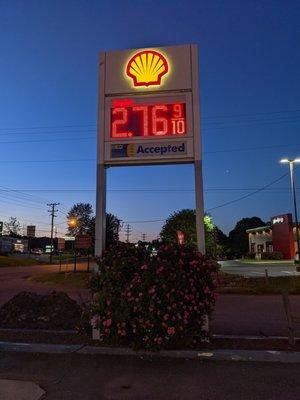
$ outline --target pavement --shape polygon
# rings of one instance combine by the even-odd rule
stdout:
[[[15,381],[16,385],[21,381],[33,382],[40,386],[46,393],[43,398],[47,400],[154,400],[242,400],[255,400],[259,399],[276,400],[298,400],[300,391],[299,368],[296,364],[216,361],[198,359],[170,358],[143,356],[92,355],[71,353],[63,354],[0,353],[0,379]],[[34,400],[34,397],[15,397],[14,400]],[[3,398],[0,393],[0,399],[11,400],[10,398]]]
[[[250,261],[244,262],[240,260],[227,260],[225,261],[218,261],[221,267],[221,271],[226,272],[231,274],[240,275],[246,277],[264,277],[266,273],[265,270],[267,269],[268,276],[272,277],[285,276],[299,276],[300,272],[296,272],[296,268],[293,261],[273,261],[257,262],[253,261],[253,263],[249,262]]]
[[[0,379],[0,399],[7,400],[39,400],[45,395],[45,391],[38,386],[35,382],[20,380],[16,380]]]
[[[59,265],[36,265],[34,266],[10,267],[0,267],[0,274],[1,289],[0,294],[0,306],[17,294],[22,291],[31,291],[40,294],[47,294],[54,290],[59,291],[63,291],[67,293],[78,302],[82,303],[90,298],[88,290],[76,288],[67,287],[63,285],[47,285],[30,280],[29,278],[36,274],[40,274],[54,272],[59,272]],[[69,264],[62,266],[62,271],[70,271],[73,269],[73,265]],[[86,269],[86,263],[80,263],[76,266],[78,271]]]
[[[229,295],[219,295],[216,304],[215,310],[212,316],[211,325],[211,329],[214,334],[233,335],[276,336],[288,336],[287,320],[283,305],[282,295]],[[292,314],[295,317],[300,317],[300,296],[295,295],[291,295],[290,299]],[[296,324],[295,329],[296,335],[300,336],[300,324]]]

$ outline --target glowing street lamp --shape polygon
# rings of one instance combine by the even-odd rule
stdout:
[[[75,228],[77,225],[77,219],[74,217],[72,217],[68,219],[68,226],[71,228]]]
[[[296,193],[295,189],[294,168],[294,164],[296,163],[300,163],[300,158],[293,159],[289,159],[285,158],[280,160],[280,163],[285,164],[289,164],[290,169],[290,173],[291,185],[293,201],[294,209],[295,222],[296,226],[296,231],[297,249],[298,249],[295,260],[295,263],[299,263],[300,242],[299,233],[298,219],[297,210]],[[300,270],[299,266],[298,268],[297,266],[297,270]]]

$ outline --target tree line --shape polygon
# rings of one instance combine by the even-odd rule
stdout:
[[[249,250],[247,230],[267,225],[263,220],[256,216],[243,218],[237,222],[233,230],[231,230],[227,236],[218,226],[214,224],[211,216],[208,213],[204,218],[206,251],[209,256],[214,258],[221,257],[240,257],[246,254]],[[196,245],[197,241],[196,226],[196,213],[194,209],[182,209],[182,210],[172,213],[166,220],[161,230],[160,235],[161,241],[167,243],[173,243],[177,241],[177,232],[182,231],[185,235],[185,240],[187,244]],[[71,208],[67,215],[67,221],[72,223],[68,223],[67,235],[72,236],[82,235],[86,234],[91,236],[94,244],[95,232],[95,217],[92,205],[88,203],[76,203]],[[119,235],[122,223],[118,217],[111,213],[106,213],[106,245],[116,244],[119,240]],[[4,223],[4,233],[11,236],[20,237],[21,226],[16,217],[11,217],[8,221]]]

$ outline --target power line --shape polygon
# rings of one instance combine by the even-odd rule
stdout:
[[[300,143],[288,144],[284,144],[270,145],[250,147],[244,147],[238,148],[226,149],[207,151],[203,152],[204,155],[222,153],[238,152],[263,150],[275,148],[300,147]],[[40,160],[0,160],[0,163],[14,163],[18,164],[27,163],[48,163],[71,162],[94,162],[97,160],[94,158],[85,158],[83,159],[62,159]],[[22,141],[17,143],[23,143]],[[4,142],[7,143],[12,143],[10,142]]]
[[[83,130],[72,130],[54,131],[50,131],[30,132],[12,132],[0,133],[0,136],[23,135],[23,136],[30,135],[40,135],[49,134],[53,135],[57,134],[61,135],[62,134],[71,134],[73,135],[77,133],[81,133],[92,132],[96,133],[96,129],[87,129]]]
[[[12,127],[0,128],[0,131],[5,130],[21,130],[40,129],[51,129],[70,128],[77,128],[81,127],[83,128],[85,127],[96,126],[96,124],[84,124],[82,125],[60,125],[48,126],[39,126],[21,127]]]
[[[252,196],[264,190],[270,186],[276,183],[288,175],[288,173],[286,173],[282,175],[282,176],[268,184],[263,187],[245,195],[231,201],[226,202],[217,206],[211,208],[205,211],[207,211],[207,212],[226,206],[235,203]]]
[[[27,143],[44,143],[49,142],[66,141],[70,141],[75,142],[73,141],[87,140],[94,139],[97,137],[95,136],[84,136],[86,137],[66,138],[49,139],[43,140],[33,140],[15,141],[10,141],[0,142],[0,144],[8,144]]]
[[[285,110],[266,112],[262,112],[243,114],[233,114],[219,115],[203,117],[203,119],[222,118],[242,117],[246,117],[260,115],[268,115],[284,113],[300,112],[300,109],[295,109],[293,110]]]
[[[51,129],[74,128],[79,128],[96,127],[97,125],[96,123],[88,124],[76,124],[58,125],[59,124],[52,125],[47,125],[14,127],[8,127],[0,128],[0,131],[7,130],[24,130],[47,129]],[[229,118],[258,116],[261,115],[267,115],[295,113],[300,112],[300,109],[286,110],[280,110],[264,112],[247,113],[239,114],[232,114],[214,115],[210,115],[202,117],[203,120],[209,119],[222,118],[228,119]]]
[[[140,189],[108,189],[107,192],[146,192],[144,193],[153,192],[181,192],[186,193],[188,192],[193,193],[196,189],[164,189],[160,188],[144,189]],[[62,192],[63,193],[68,192],[72,193],[83,192],[83,193],[88,192],[94,193],[97,189],[73,189],[22,189],[23,192],[53,192],[58,193]],[[262,188],[250,187],[235,188],[231,187],[229,188],[205,188],[204,190],[205,192],[218,191],[240,191],[259,190]],[[291,189],[287,187],[280,187],[278,188],[267,188],[264,190],[273,191],[285,191]],[[0,189],[0,193],[6,191]],[[9,191],[14,191],[13,189]]]

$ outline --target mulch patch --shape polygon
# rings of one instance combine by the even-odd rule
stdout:
[[[6,303],[0,307],[0,328],[31,329],[64,330],[71,330],[79,327],[82,319],[83,309],[77,302],[72,299],[64,292],[52,292],[51,294],[41,295],[35,293],[22,291]]]

